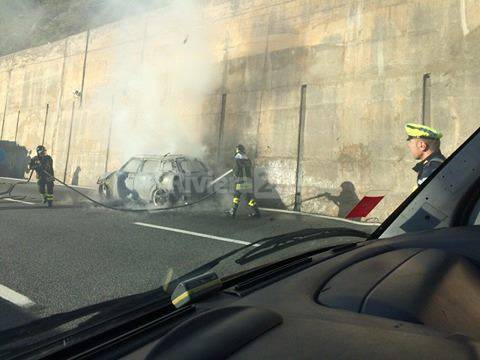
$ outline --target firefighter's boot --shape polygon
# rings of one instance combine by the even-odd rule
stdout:
[[[224,212],[226,216],[231,218],[235,218],[236,212],[237,211],[233,208],[232,208],[228,210],[224,210],[226,211]]]
[[[45,198],[47,203],[47,205],[49,208],[53,206],[53,194],[47,194]]]
[[[249,213],[249,217],[252,218],[260,218],[261,216],[260,212],[258,209],[253,212]]]
[[[240,200],[239,196],[236,193],[233,198],[233,204],[231,209],[225,211],[225,215],[232,218],[235,218],[236,213],[238,209]]]
[[[261,217],[259,209],[255,200],[253,199],[251,199],[248,204],[251,209],[251,213],[250,211],[249,216],[251,218],[259,218]]]

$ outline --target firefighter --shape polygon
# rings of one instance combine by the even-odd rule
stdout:
[[[42,194],[44,203],[47,203],[48,207],[51,207],[53,203],[54,174],[52,157],[46,154],[46,149],[43,145],[39,145],[36,149],[37,155],[30,160],[29,168],[31,171],[35,170],[38,181],[37,182],[39,189],[40,194]]]
[[[234,161],[233,171],[235,191],[234,189],[233,204],[232,209],[225,211],[226,215],[233,218],[235,216],[239,206],[241,196],[244,194],[248,205],[251,210],[249,216],[253,218],[257,218],[261,216],[253,193],[253,168],[252,163],[246,154],[245,147],[240,144],[236,146]]]
[[[405,125],[405,130],[408,136],[407,141],[407,146],[415,160],[421,160],[412,168],[417,174],[417,185],[419,186],[446,160],[440,149],[440,140],[443,136],[441,132],[430,127],[419,124],[409,123]]]

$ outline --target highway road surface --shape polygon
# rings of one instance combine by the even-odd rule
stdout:
[[[326,217],[282,211],[263,209],[261,219],[250,219],[242,211],[236,219],[226,218],[223,213],[225,203],[213,198],[201,204],[187,208],[153,213],[134,213],[114,211],[93,205],[67,188],[56,185],[55,190],[56,201],[53,208],[48,208],[43,204],[35,183],[17,186],[10,197],[0,199],[0,308],[20,310],[3,319],[0,329],[16,326],[33,318],[43,317],[112,299],[161,287],[166,280],[178,277],[214,258],[263,238],[311,227],[334,227],[343,226],[354,227],[371,233],[376,227],[371,224],[364,225]],[[0,192],[16,180],[0,178]],[[76,188],[85,193],[96,196],[95,189]]]

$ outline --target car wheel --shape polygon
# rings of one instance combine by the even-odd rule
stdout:
[[[152,197],[152,202],[154,205],[155,206],[160,207],[158,206],[163,206],[169,203],[169,195],[165,190],[161,189],[157,189],[153,192]]]

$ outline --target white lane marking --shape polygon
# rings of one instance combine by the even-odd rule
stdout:
[[[3,198],[0,200],[4,200],[12,202],[23,203],[21,204],[35,205],[35,203],[25,201],[9,198]]]
[[[22,178],[16,178],[4,177],[0,177],[0,179],[11,180],[18,182],[21,181],[25,181],[28,179]]]
[[[35,303],[27,297],[7,287],[0,284],[0,297],[18,306],[25,307],[30,307],[34,305],[35,305]]]
[[[135,222],[134,224],[136,225],[153,228],[168,231],[180,233],[194,236],[206,238],[221,241],[239,244],[244,245],[249,245],[252,243],[244,241],[228,238],[222,237],[206,234],[195,232],[185,230],[181,229],[173,228],[162,226],[151,224],[139,222]]]
[[[315,217],[327,219],[334,220],[342,222],[354,224],[368,226],[378,226],[382,224],[378,223],[370,223],[362,222],[346,219],[323,215],[300,212],[299,212],[288,210],[277,209],[267,208],[260,208],[260,210],[274,212],[285,213],[297,215]]]
[[[25,181],[28,179],[23,179],[4,177],[0,177],[0,180],[12,180],[18,182]],[[96,190],[96,188],[94,187],[90,187],[74,185],[69,185],[69,186],[74,188],[85,189]],[[55,185],[56,186],[64,186],[66,185],[60,184],[56,182]],[[33,178],[30,183],[33,184],[35,184],[35,180]]]

